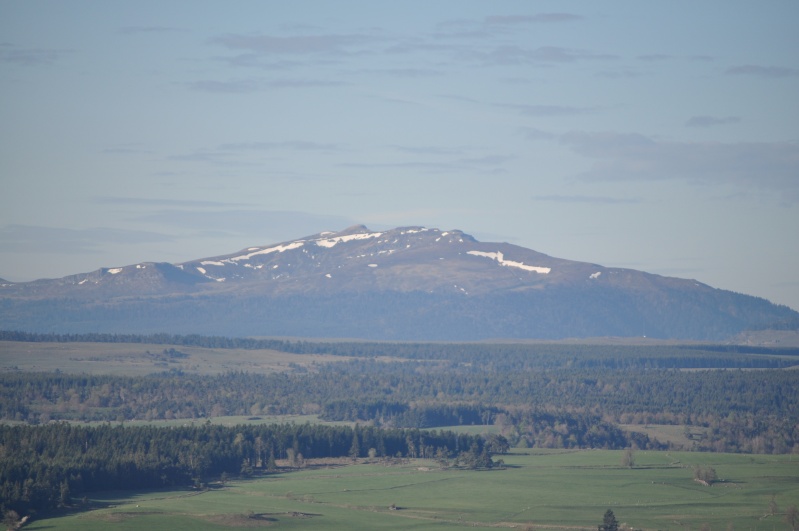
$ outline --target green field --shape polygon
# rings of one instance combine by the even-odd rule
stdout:
[[[295,354],[266,349],[227,349],[140,343],[111,343],[79,342],[69,343],[47,342],[36,343],[11,341],[1,341],[0,346],[0,371],[18,371],[37,372],[58,370],[65,373],[80,374],[103,374],[125,376],[139,376],[172,370],[192,374],[206,375],[237,371],[261,374],[291,371],[293,366],[312,369],[314,365],[342,361],[347,357],[306,354]],[[179,358],[164,354],[165,348],[176,348],[180,354]]]
[[[347,466],[325,465],[248,480],[235,480],[203,492],[180,490],[104,494],[89,497],[95,509],[32,522],[26,529],[35,530],[212,530],[232,528],[319,529],[450,529],[465,528],[596,529],[608,507],[613,510],[619,522],[636,529],[788,529],[783,517],[787,507],[799,504],[799,457],[668,452],[636,452],[634,468],[620,467],[621,451],[550,451],[530,449],[503,456],[506,468],[482,471],[455,469],[442,470],[431,460],[414,460],[393,466],[364,462]],[[721,481],[708,488],[693,481],[693,465],[714,466]],[[768,515],[772,497],[778,508],[775,515]]]

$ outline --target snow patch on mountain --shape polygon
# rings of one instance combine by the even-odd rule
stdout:
[[[549,274],[552,268],[527,265],[522,262],[520,262],[509,260],[505,260],[503,253],[498,251],[496,252],[468,251],[467,254],[477,256],[489,258],[497,261],[502,266],[519,268],[520,269],[541,274]]]
[[[280,245],[251,252],[247,254],[230,258],[225,262],[234,262],[244,260],[248,260],[254,256],[259,255],[277,252],[281,253],[290,250],[296,249],[302,247],[305,242],[301,240],[284,245]]]
[[[123,268],[110,268],[112,269],[108,269],[107,272],[113,275],[117,274],[123,271]]]
[[[383,235],[379,231],[374,233],[360,233],[321,239],[315,241],[316,245],[327,248],[331,248],[340,243],[356,240],[361,240],[373,238],[378,238]]]
[[[601,270],[600,272],[596,272],[590,275],[589,278],[592,279],[598,279],[601,274]]]

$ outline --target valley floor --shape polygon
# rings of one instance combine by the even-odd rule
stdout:
[[[509,528],[542,530],[597,529],[607,509],[611,509],[624,529],[745,529],[758,530],[789,529],[784,519],[790,507],[799,505],[799,456],[639,451],[634,453],[634,467],[622,466],[623,451],[518,449],[502,457],[504,468],[478,471],[455,468],[442,469],[434,460],[404,460],[391,466],[369,459],[308,462],[305,468],[248,479],[234,479],[202,491],[185,489],[138,492],[95,493],[85,500],[84,509],[65,516],[37,519],[24,528],[33,530],[107,530],[158,529],[202,531],[235,528],[312,529],[482,529]],[[693,479],[695,466],[714,468],[720,480],[706,487]]]

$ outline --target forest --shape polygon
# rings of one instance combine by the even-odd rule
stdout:
[[[104,490],[155,488],[180,485],[206,488],[208,480],[237,476],[250,476],[259,471],[268,473],[276,471],[276,459],[288,459],[291,466],[302,466],[306,459],[347,457],[358,458],[436,457],[447,460],[457,458],[470,467],[490,467],[494,464],[483,438],[445,431],[382,429],[371,426],[339,427],[305,424],[294,424],[227,427],[211,425],[167,428],[146,426],[130,427],[106,424],[94,427],[74,426],[67,423],[55,423],[42,426],[0,426],[0,511],[12,510],[20,514],[70,507],[86,493]],[[504,447],[495,443],[493,447],[500,450]]]
[[[113,485],[133,488],[203,482],[224,474],[235,475],[270,469],[275,459],[291,458],[437,455],[477,466],[491,465],[491,454],[508,447],[680,449],[748,453],[799,453],[799,370],[799,350],[719,345],[590,345],[586,344],[325,342],[192,336],[42,335],[3,331],[1,341],[124,343],[159,345],[163,359],[181,360],[189,347],[264,350],[329,356],[334,362],[290,365],[285,371],[266,374],[232,371],[209,375],[168,368],[145,376],[22,371],[9,367],[0,372],[0,418],[8,425],[0,426],[0,477],[3,505],[16,510],[52,509],[83,493]],[[322,420],[356,422],[356,428],[314,425],[221,427],[212,425],[174,428],[131,426],[127,422],[209,418],[236,415],[299,415],[316,415]],[[630,425],[681,425],[691,435],[688,447],[625,428]],[[472,425],[492,425],[500,438],[466,437],[434,429]]]

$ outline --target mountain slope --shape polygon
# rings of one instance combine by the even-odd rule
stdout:
[[[796,319],[797,312],[758,298],[716,289],[699,282],[561,259],[511,244],[480,242],[463,232],[411,227],[376,232],[357,226],[336,233],[328,232],[263,247],[251,247],[235,253],[176,264],[143,263],[50,280],[0,285],[0,328],[32,331],[149,333],[159,332],[229,335],[273,335],[418,340],[475,340],[491,338],[550,338],[604,336],[642,336],[710,340],[722,339],[747,329],[768,327],[769,323]]]

